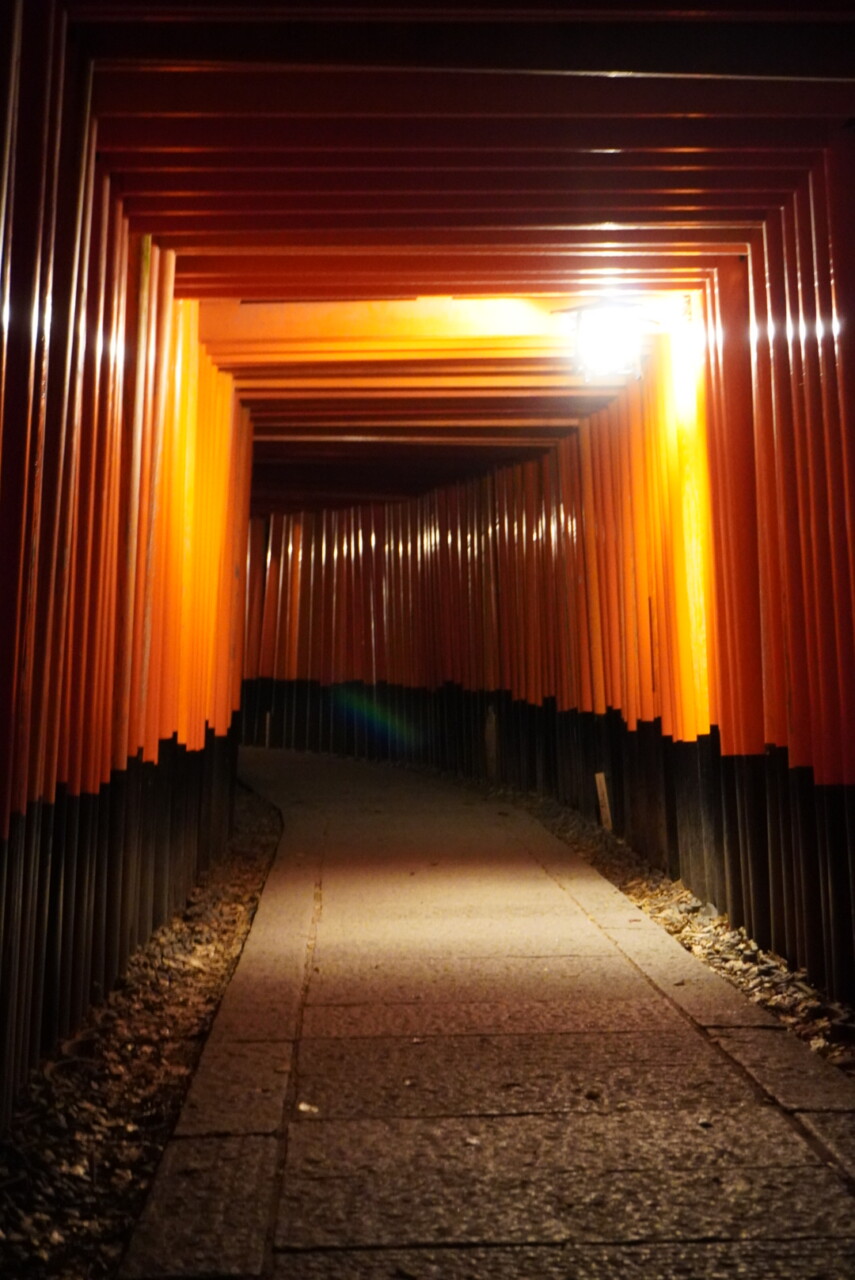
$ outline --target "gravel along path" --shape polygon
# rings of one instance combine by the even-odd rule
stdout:
[[[0,1275],[6,1280],[107,1280],[115,1275],[164,1146],[172,1131],[208,1031],[248,933],[281,830],[281,815],[266,802],[241,787],[236,796],[235,832],[228,857],[192,895],[186,908],[135,954],[126,976],[81,1031],[34,1073],[8,1130],[0,1136]],[[527,809],[694,953],[787,1023],[794,1033],[849,1074],[855,1075],[855,1010],[824,998],[779,958],[764,951],[679,883],[648,867],[629,846],[594,823],[544,797],[493,789],[490,794]]]
[[[0,1275],[6,1280],[59,1277],[63,1280],[98,1280],[115,1274],[164,1147],[172,1131],[208,1031],[248,933],[282,827],[278,810],[241,786],[235,800],[235,828],[228,855],[193,892],[184,911],[165,925],[132,957],[127,974],[82,1030],[36,1071],[21,1096],[11,1125],[0,1137]]]
[[[494,792],[522,805],[635,903],[681,942],[684,947],[747,994],[751,1000],[772,1012],[812,1049],[855,1078],[855,1008],[829,999],[809,983],[804,971],[794,971],[776,954],[761,950],[742,928],[732,929],[726,916],[694,896],[681,881],[671,881],[664,872],[651,869],[630,846],[608,831],[577,813],[539,795],[510,792]]]

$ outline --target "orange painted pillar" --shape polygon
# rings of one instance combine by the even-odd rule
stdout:
[[[723,748],[727,754],[762,754],[764,741],[756,481],[753,429],[752,363],[750,343],[751,319],[746,260],[723,259],[718,266],[718,299],[721,329],[720,340],[721,414],[714,420],[715,464],[712,469],[712,489],[716,551],[722,562],[729,644],[722,658],[731,695],[721,727]]]

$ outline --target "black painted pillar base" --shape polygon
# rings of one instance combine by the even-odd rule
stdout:
[[[90,1006],[104,998],[124,969],[133,950],[183,905],[199,874],[224,854],[230,828],[239,726],[237,717],[227,738],[209,735],[203,752],[190,752],[173,740],[161,743],[157,765],[133,759],[95,794],[73,795],[60,786],[52,804],[33,803],[24,815],[13,815],[8,839],[0,845],[0,1119],[8,1117],[15,1093],[39,1058],[80,1025]]]

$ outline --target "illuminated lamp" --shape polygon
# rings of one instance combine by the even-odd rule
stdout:
[[[575,362],[587,380],[640,374],[643,331],[643,318],[641,309],[638,305],[609,303],[581,307],[575,310]]]

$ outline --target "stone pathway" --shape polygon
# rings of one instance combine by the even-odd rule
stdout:
[[[124,1264],[123,1280],[232,1276],[295,1280],[669,1280],[751,1276],[771,1280],[855,1278],[855,1086],[699,961],[527,814],[439,779],[357,761],[253,749],[242,756],[242,775],[284,811],[285,832],[250,934]]]

